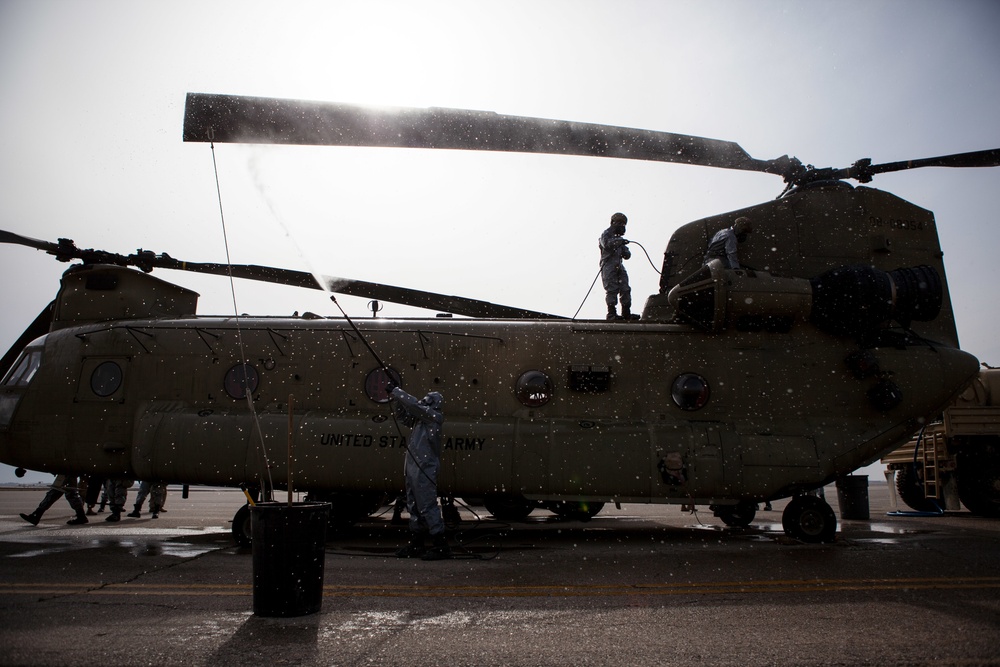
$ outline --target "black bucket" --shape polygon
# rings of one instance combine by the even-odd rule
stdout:
[[[272,617],[289,617],[316,613],[321,609],[324,577],[326,529],[331,508],[330,503],[306,502],[294,503],[266,502],[251,506],[252,559],[253,563],[253,611],[256,615]]]
[[[836,480],[836,486],[841,519],[846,520],[869,520],[869,514],[868,475],[850,475]]]

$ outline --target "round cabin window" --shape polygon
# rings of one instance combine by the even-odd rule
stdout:
[[[259,383],[259,375],[255,368],[249,363],[243,363],[232,367],[225,375],[224,384],[224,388],[226,392],[231,398],[238,399],[246,398],[248,391],[251,395],[257,390]]]
[[[685,373],[678,376],[674,381],[672,387],[672,397],[676,405],[683,410],[690,411],[698,410],[706,405],[710,397],[710,391],[707,381],[700,375],[693,373]]]
[[[391,367],[383,368],[380,367],[373,370],[366,376],[364,389],[367,397],[371,400],[377,403],[387,403],[389,400],[388,389],[388,381],[391,379],[396,386],[401,386],[402,382],[400,374],[396,370]]]
[[[553,385],[551,379],[545,373],[535,370],[524,372],[518,379],[516,386],[516,394],[519,401],[524,405],[531,408],[540,407],[548,403],[553,395]]]

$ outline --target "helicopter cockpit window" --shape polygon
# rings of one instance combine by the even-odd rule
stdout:
[[[396,386],[402,386],[402,381],[399,372],[390,367],[384,368],[380,367],[373,370],[366,376],[364,388],[366,396],[371,400],[377,403],[386,403],[389,401],[388,390],[388,381],[391,379]]]
[[[243,363],[232,367],[226,374],[224,380],[224,388],[226,392],[231,398],[238,399],[246,398],[248,391],[251,395],[257,390],[259,383],[259,375],[255,368],[249,363]]]
[[[516,395],[519,401],[524,405],[531,408],[540,407],[548,403],[553,395],[553,385],[550,377],[541,371],[533,370],[523,373],[518,379],[516,385]]]
[[[707,381],[700,375],[693,373],[685,373],[678,376],[672,384],[672,397],[676,405],[683,410],[692,411],[700,409],[708,403],[710,396],[710,390]]]
[[[38,348],[25,351],[19,360],[4,380],[3,385],[11,387],[24,387],[29,384],[39,368],[41,363],[41,349]]]

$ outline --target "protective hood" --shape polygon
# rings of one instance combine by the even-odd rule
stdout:
[[[443,396],[438,392],[434,392],[432,391],[427,394],[421,402],[436,410],[440,410],[443,403]]]

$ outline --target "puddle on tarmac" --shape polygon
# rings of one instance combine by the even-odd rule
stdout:
[[[9,554],[7,558],[28,558],[89,549],[111,549],[118,548],[128,550],[133,556],[140,557],[170,556],[180,558],[193,558],[214,551],[230,548],[232,542],[212,539],[201,542],[177,539],[177,530],[164,530],[160,531],[146,531],[141,535],[117,535],[114,531],[96,536],[90,535],[89,539],[66,541],[41,541],[28,535],[12,540],[8,534],[3,541],[26,543],[34,547],[25,551]],[[193,530],[188,532],[190,537],[229,532],[224,530],[214,531]],[[175,539],[140,539],[154,537],[158,535],[169,535]],[[45,537],[56,537],[55,531],[50,531]],[[80,538],[79,533],[73,537]]]
[[[868,528],[873,532],[897,535],[913,535],[926,534],[932,532],[928,530],[921,530],[909,528],[905,528],[897,525],[880,523],[873,523],[875,522],[869,524]]]

